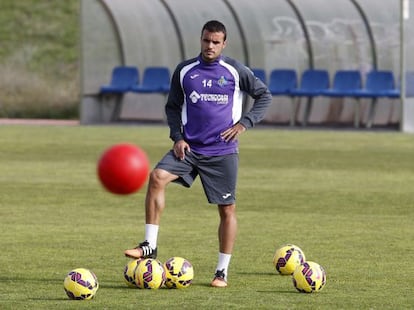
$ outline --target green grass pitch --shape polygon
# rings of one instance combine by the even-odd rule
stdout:
[[[171,145],[166,126],[0,126],[0,309],[306,309],[411,309],[414,304],[414,136],[395,132],[292,130],[257,128],[242,134],[240,144],[240,168],[238,184],[238,215],[239,231],[229,273],[229,288],[217,289],[209,287],[217,260],[217,231],[218,217],[216,206],[207,203],[198,180],[190,190],[171,183],[167,190],[167,205],[162,218],[159,239],[159,258],[162,262],[172,256],[184,256],[194,265],[195,278],[192,286],[184,290],[141,290],[128,288],[122,277],[124,267],[128,261],[123,255],[123,250],[142,240],[144,231],[144,188],[138,193],[128,196],[115,196],[103,190],[96,177],[96,162],[105,148],[119,142],[134,142],[147,152],[153,166]],[[322,265],[328,274],[325,289],[316,294],[300,294],[294,289],[291,277],[278,275],[272,264],[273,254],[277,247],[286,243],[294,243],[301,247],[307,258]],[[90,301],[68,301],[63,288],[63,280],[67,272],[78,267],[88,268],[96,273],[101,285],[95,299]]]

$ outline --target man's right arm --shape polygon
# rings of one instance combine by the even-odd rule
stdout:
[[[181,114],[182,110],[182,106],[184,101],[184,96],[181,85],[180,80],[180,73],[177,68],[174,72],[172,77],[170,90],[165,108],[167,120],[168,125],[170,129],[170,138],[175,142],[183,139]]]

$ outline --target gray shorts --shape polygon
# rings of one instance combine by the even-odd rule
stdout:
[[[156,167],[167,171],[180,177],[174,181],[186,187],[190,187],[199,174],[204,191],[209,203],[222,205],[233,204],[236,199],[235,195],[238,169],[238,154],[232,154],[220,156],[208,156],[187,152],[184,160],[180,160],[176,158],[171,149],[159,162]]]

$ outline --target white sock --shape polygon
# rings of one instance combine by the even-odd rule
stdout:
[[[157,242],[159,227],[159,225],[149,224],[145,224],[145,240],[148,241],[149,244],[154,250],[157,246]]]
[[[232,255],[219,252],[218,257],[218,263],[216,269],[217,270],[223,270],[223,271],[225,274],[226,279],[227,279],[228,269],[230,261]]]

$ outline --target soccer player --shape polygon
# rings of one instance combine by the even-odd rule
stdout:
[[[239,62],[221,54],[226,46],[226,27],[220,22],[212,19],[203,26],[201,34],[201,53],[196,57],[178,64],[172,76],[170,91],[165,109],[173,147],[158,163],[150,174],[145,203],[145,240],[136,247],[125,251],[125,255],[132,258],[155,258],[157,254],[157,242],[160,218],[165,206],[165,188],[172,181],[189,188],[199,175],[208,203],[217,204],[220,220],[218,231],[219,250],[217,266],[211,287],[227,287],[228,270],[237,232],[236,205],[236,182],[238,170],[238,136],[263,119],[267,108],[271,103],[272,97],[266,85],[259,79],[255,77],[251,70]],[[242,114],[243,93],[248,94],[255,100],[249,112]]]

